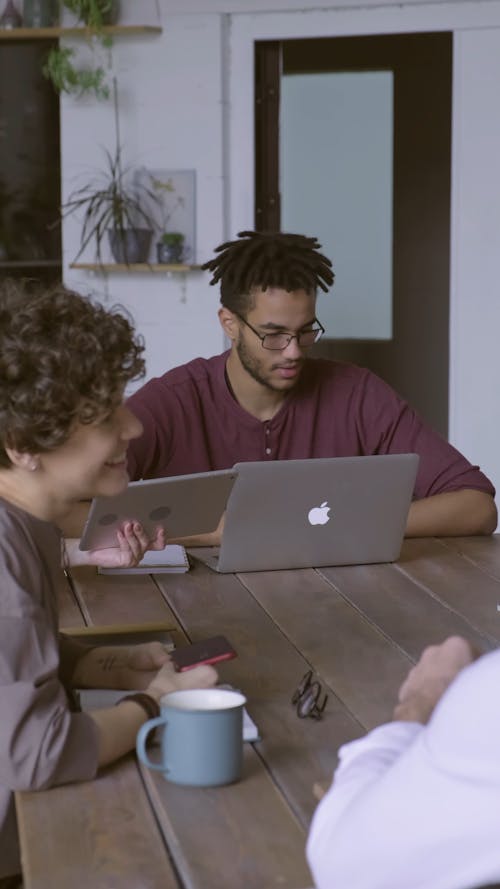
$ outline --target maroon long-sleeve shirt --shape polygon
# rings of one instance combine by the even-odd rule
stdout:
[[[414,494],[416,498],[466,488],[474,488],[494,495],[494,488],[484,474],[422,420],[416,412],[387,384],[367,369],[323,359],[306,359],[300,379],[271,420],[262,422],[243,409],[234,398],[227,383],[225,369],[228,352],[209,359],[198,358],[148,382],[129,399],[128,404],[144,425],[143,435],[130,443],[128,455],[130,477],[134,479],[170,476],[228,468],[241,461],[296,459],[415,452],[421,457]]]

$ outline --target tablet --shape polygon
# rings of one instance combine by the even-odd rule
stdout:
[[[148,535],[153,537],[158,526],[164,527],[169,538],[189,536],[213,531],[217,528],[238,472],[232,468],[224,470],[180,476],[131,482],[125,491],[113,497],[97,497],[92,501],[87,521],[79,545],[80,550],[99,549],[117,546],[117,532],[126,521],[139,521]]]

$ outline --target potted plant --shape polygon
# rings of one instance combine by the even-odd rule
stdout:
[[[96,179],[75,190],[69,197],[62,209],[63,217],[74,212],[83,211],[84,215],[79,249],[75,261],[80,257],[91,241],[95,239],[97,261],[102,264],[102,248],[103,240],[107,234],[113,257],[117,263],[138,263],[147,261],[154,227],[154,220],[146,208],[146,199],[155,199],[155,195],[142,186],[132,182],[131,168],[122,166],[122,147],[117,143],[114,155],[105,149],[106,161],[106,169]]]
[[[164,181],[150,174],[152,188],[156,194],[160,211],[160,235],[156,246],[158,263],[174,264],[183,262],[185,247],[185,235],[179,231],[169,231],[168,229],[171,219],[177,208],[183,207],[185,202],[183,197],[177,194],[171,177]]]
[[[104,25],[114,24],[118,15],[118,0],[61,0],[62,7],[65,7],[76,16],[78,20],[92,30],[99,32]]]
[[[162,232],[156,245],[158,263],[171,264],[182,263],[184,256],[184,245],[185,237],[183,233],[179,232]]]
[[[74,260],[77,261],[91,241],[95,240],[97,262],[102,263],[102,241],[107,235],[113,257],[117,263],[138,263],[147,261],[155,223],[154,216],[149,208],[158,204],[157,194],[145,184],[134,181],[132,168],[123,166],[122,151],[119,136],[119,125],[116,80],[113,81],[114,93],[116,140],[114,155],[105,149],[106,167],[94,180],[73,191],[62,208],[62,217],[79,211],[83,211],[83,222],[79,250]]]
[[[106,72],[102,65],[76,67],[74,63],[74,50],[68,47],[58,46],[52,48],[49,52],[42,70],[45,77],[51,81],[57,92],[80,95],[93,92],[97,99],[105,99],[109,97],[109,88],[106,82]],[[89,42],[95,50],[95,37],[103,47],[109,49],[112,44],[112,37],[102,31],[104,26],[115,22],[118,15],[118,0],[60,0],[61,12],[66,8],[76,16],[77,20],[89,28]]]

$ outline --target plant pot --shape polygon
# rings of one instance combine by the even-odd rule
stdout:
[[[102,21],[103,25],[113,25],[117,23],[119,16],[119,0],[112,0],[110,8],[108,12],[103,13],[102,17]]]
[[[42,27],[50,27],[57,24],[59,17],[59,9],[57,0],[24,0],[23,9],[23,23],[25,27],[41,28]]]
[[[150,247],[153,231],[148,229],[125,229],[124,231],[116,230],[108,230],[108,234],[110,246],[113,257],[117,263],[122,264],[142,263],[148,261]]]
[[[175,264],[182,263],[183,260],[184,246],[183,242],[169,244],[159,241],[156,246],[158,263],[163,264]]]
[[[0,17],[0,28],[10,29],[22,26],[23,20],[21,15],[12,1],[13,0],[7,0],[5,7]]]

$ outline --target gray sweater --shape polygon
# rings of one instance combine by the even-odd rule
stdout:
[[[58,633],[57,589],[62,580],[60,532],[53,524],[39,520],[0,498],[0,878],[21,871],[13,796],[14,790],[39,790],[60,784],[94,778],[97,770],[97,728],[88,714],[71,712],[66,691],[77,659],[82,653],[81,646]]]

